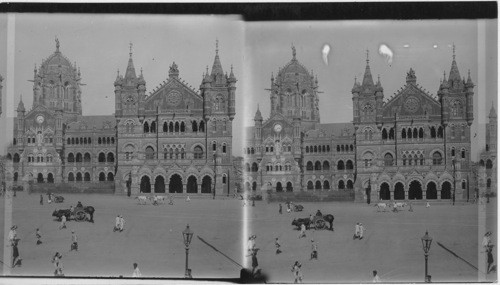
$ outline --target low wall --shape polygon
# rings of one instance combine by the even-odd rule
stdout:
[[[110,181],[101,182],[86,182],[64,183],[34,183],[28,186],[29,193],[45,193],[49,192],[54,193],[92,193],[113,194],[115,191],[115,186],[114,182]]]
[[[268,192],[266,199],[270,202],[284,202],[288,201],[293,202],[327,202],[340,201],[353,202],[355,197],[354,191],[345,190],[341,191],[334,191],[311,191],[289,192]]]

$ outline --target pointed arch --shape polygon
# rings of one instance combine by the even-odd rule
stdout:
[[[187,184],[187,193],[198,193],[198,189],[197,178],[195,176],[191,175],[192,176],[189,176]]]
[[[198,132],[198,125],[197,121],[192,121],[192,131],[194,132]]]
[[[143,132],[145,133],[149,133],[149,125],[147,121],[145,121],[143,125]],[[100,141],[100,138],[99,139]]]
[[[317,180],[315,184],[315,189],[317,190],[321,190],[322,189],[322,185],[321,181]]]

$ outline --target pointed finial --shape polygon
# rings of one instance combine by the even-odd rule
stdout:
[[[119,77],[119,69],[117,69],[117,77]]]
[[[291,44],[293,58],[295,61],[296,57],[296,49],[294,45],[293,44],[292,42],[292,46]]]
[[[366,62],[368,66],[369,63],[369,51],[367,48],[366,53]]]
[[[56,52],[60,52],[59,51],[60,44],[58,39],[56,35],[55,39],[56,45]]]
[[[143,70],[141,66],[140,71],[142,77],[143,74]]]
[[[380,74],[378,74],[378,82],[380,82]]]
[[[131,41],[129,44],[129,54],[131,58],[132,56],[132,49],[133,45]]]
[[[206,67],[206,73],[208,76],[208,64]]]
[[[216,39],[216,55],[218,55],[219,48],[218,45],[219,47],[219,42],[217,38]]]
[[[455,62],[455,56],[456,58],[455,51],[455,45],[453,42],[453,59]]]
[[[354,79],[354,83],[357,84],[357,76],[355,76]]]
[[[233,65],[231,63],[231,72],[229,73],[233,73]]]
[[[442,80],[446,81],[446,71],[443,72],[444,76],[444,79]]]

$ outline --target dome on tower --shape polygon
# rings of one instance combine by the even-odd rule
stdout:
[[[57,38],[56,41],[56,51],[52,54],[46,59],[43,62],[40,69],[48,71],[57,69],[61,68],[65,70],[67,70],[71,72],[74,70],[74,66],[71,63],[68,58],[67,58],[60,52],[59,47],[59,42]]]

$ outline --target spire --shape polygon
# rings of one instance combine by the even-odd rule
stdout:
[[[293,46],[293,42],[291,46],[293,58],[291,59],[295,61],[296,59],[296,49],[294,45]]]
[[[24,104],[22,100],[22,95],[21,93],[20,101],[18,105],[17,111],[20,112],[25,112],[25,109]]]
[[[55,39],[56,45],[56,53],[57,53],[61,52],[59,50],[60,44],[58,39],[56,35]]]
[[[473,84],[470,74],[470,68],[468,71],[467,85],[472,85]]]
[[[372,86],[374,85],[369,64],[369,52],[367,49],[366,54],[367,54],[366,65],[365,71],[362,83],[362,86]]]
[[[262,119],[263,119],[260,111],[259,104],[255,115],[254,118],[255,121],[262,121]]]
[[[271,81],[274,82],[274,75],[272,71],[271,77]]]
[[[236,79],[234,74],[233,71],[233,65],[231,65],[231,71],[229,77],[229,78],[231,82],[235,82]]]
[[[494,107],[495,105],[493,101],[492,104],[490,111],[489,116],[490,119],[495,118],[497,118],[497,115]]]
[[[212,67],[211,76],[214,76],[218,74],[223,75],[224,73],[220,61],[218,53],[219,50],[218,45],[218,40],[216,40],[216,53],[213,65]]]
[[[177,64],[174,61],[173,63],[170,67],[169,72],[169,78],[178,78],[179,74],[179,72]]]
[[[452,83],[450,82],[460,81],[461,79],[461,77],[457,66],[456,59],[455,50],[455,46],[453,43],[453,58],[452,65],[450,70],[449,77],[450,84]]]
[[[137,78],[134,65],[133,63],[132,54],[132,43],[130,43],[130,48],[128,65],[126,71],[125,75],[125,79],[133,79]]]

